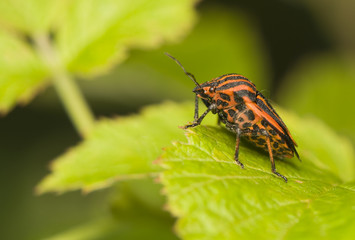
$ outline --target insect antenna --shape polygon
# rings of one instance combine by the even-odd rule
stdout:
[[[197,82],[194,76],[194,75],[189,72],[187,72],[180,62],[174,57],[169,54],[165,52],[165,56],[166,55],[176,62],[182,69],[184,72],[196,85],[197,86],[201,88],[200,84]]]

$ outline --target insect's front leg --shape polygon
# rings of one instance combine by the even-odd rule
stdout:
[[[205,116],[212,110],[216,109],[216,105],[215,104],[211,104],[207,109],[198,119],[194,121],[194,123],[184,126],[184,129],[191,128],[189,127],[194,127],[200,125]]]
[[[197,121],[199,117],[198,118],[199,112],[199,102],[198,102],[199,100],[197,95],[195,95],[195,107],[194,118],[194,122],[198,122]]]

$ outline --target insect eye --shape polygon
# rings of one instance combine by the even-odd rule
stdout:
[[[215,87],[210,87],[209,90],[209,92],[213,93],[214,91],[215,93]]]

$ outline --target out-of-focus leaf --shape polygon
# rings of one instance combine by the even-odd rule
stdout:
[[[21,31],[28,34],[36,34],[45,32],[51,30],[54,25],[55,21],[57,17],[63,14],[64,10],[67,5],[68,0],[50,0],[52,1],[44,0],[0,0],[0,26],[10,27],[17,31]]]
[[[313,117],[303,118],[298,117],[290,112],[286,112],[279,110],[281,113],[288,126],[292,131],[299,146],[299,151],[301,154],[301,159],[307,159],[317,166],[319,168],[331,172],[336,175],[345,182],[355,180],[355,154],[351,142],[346,138],[338,135],[322,121]]]
[[[315,120],[300,120],[282,111],[278,111],[290,128],[300,146],[299,150],[302,162],[295,159],[280,161],[276,161],[277,170],[289,178],[288,184],[271,173],[269,159],[266,153],[261,154],[243,144],[240,149],[240,161],[245,164],[245,169],[241,169],[233,160],[235,148],[235,137],[222,128],[201,126],[187,131],[188,143],[179,142],[173,147],[167,148],[161,159],[161,164],[165,169],[160,178],[163,184],[168,200],[168,207],[173,214],[178,217],[177,228],[178,234],[184,239],[274,239],[278,238],[295,239],[303,238],[316,239],[352,239],[355,233],[355,188],[354,183],[342,183],[342,174],[326,170],[339,163],[338,168],[344,168],[339,162],[343,161],[342,157],[351,157],[354,162],[354,153],[348,142],[338,137],[324,126],[316,124]],[[313,132],[296,131],[308,123]],[[307,145],[312,140],[320,140],[319,145]],[[335,155],[336,151],[351,154],[339,156]],[[345,141],[344,149],[338,149]],[[315,162],[315,156],[320,157]],[[330,140],[336,144],[329,144]],[[351,178],[354,179],[354,171]]]
[[[169,1],[159,0],[155,1],[145,0],[119,1],[113,0],[77,0],[72,2],[68,10],[63,18],[59,29],[57,45],[61,58],[71,71],[88,75],[106,70],[112,68],[114,64],[122,61],[126,56],[127,49],[132,47],[149,48],[159,46],[164,40],[175,41],[180,38],[190,29],[195,18],[193,7],[195,0],[181,0]]]
[[[114,102],[121,105],[134,107],[142,103],[156,103],[164,99],[180,101],[194,98],[192,91],[194,84],[172,60],[162,53],[168,52],[178,59],[188,71],[194,74],[199,82],[204,82],[224,74],[236,72],[244,75],[254,82],[260,90],[265,90],[264,94],[268,95],[270,77],[267,57],[256,26],[254,26],[252,21],[241,11],[212,6],[208,8],[200,8],[200,15],[199,22],[191,33],[179,45],[170,45],[154,51],[133,51],[129,59],[115,69],[113,73],[102,77],[102,81],[81,81],[81,85],[88,96],[104,104]]]
[[[106,119],[99,121],[92,133],[83,142],[55,160],[51,165],[52,173],[45,178],[38,186],[38,191],[42,192],[55,191],[60,192],[82,188],[84,191],[89,191],[104,187],[109,186],[119,179],[125,179],[141,177],[147,175],[156,173],[161,169],[156,165],[151,164],[159,155],[163,147],[167,146],[172,140],[182,140],[184,137],[182,131],[178,127],[193,119],[193,108],[191,104],[179,105],[171,103],[167,103],[160,106],[150,107],[144,110],[141,115],[111,119],[113,120]]]
[[[46,240],[64,240],[62,239],[71,240],[82,240],[101,239],[105,236],[105,239],[112,239],[108,237],[115,232],[117,232],[116,231],[118,227],[118,222],[115,221],[111,218],[107,217],[107,218],[98,219],[73,228],[63,232],[50,237],[46,238]]]
[[[355,143],[355,109],[352,98],[355,87],[355,72],[353,67],[355,62],[347,60],[334,56],[321,56],[311,59],[305,60],[289,74],[286,83],[281,90],[279,98],[284,105],[302,114],[314,115],[322,119],[328,124],[340,132],[351,137]]]
[[[39,91],[47,84],[46,78],[49,74],[45,67],[41,61],[30,47],[12,35],[0,29],[0,113],[5,113],[11,109],[17,102],[24,103],[28,102]]]
[[[67,75],[74,74],[83,74],[90,76],[110,69],[125,58],[127,50],[131,48],[152,48],[160,46],[165,41],[175,42],[181,39],[192,27],[195,20],[194,4],[195,0],[156,1],[142,0],[123,1],[109,0],[84,0],[62,1],[31,0],[27,1],[13,0],[5,0],[0,2],[0,62],[0,70],[4,70],[0,75],[0,93],[6,92],[0,95],[0,110],[7,111],[18,101],[28,101],[38,91],[39,85],[43,85],[46,77],[51,78],[50,74],[44,74],[42,64],[48,64],[57,71],[52,72],[68,71]],[[46,39],[49,35],[50,43],[38,40]],[[37,55],[42,56],[42,60]]]

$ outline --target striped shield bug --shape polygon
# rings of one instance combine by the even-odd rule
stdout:
[[[166,55],[173,59],[183,70],[188,77],[194,82],[196,86],[193,90],[195,94],[195,105],[194,122],[183,127],[186,129],[200,125],[205,116],[210,112],[214,114],[218,114],[218,120],[224,124],[228,130],[236,134],[236,143],[234,161],[244,169],[244,165],[240,162],[238,157],[240,140],[241,137],[245,138],[256,145],[257,147],[262,148],[268,152],[271,164],[271,169],[274,174],[282,178],[287,182],[287,178],[276,171],[274,157],[283,158],[291,158],[295,155],[300,159],[295,147],[297,146],[285,124],[264,96],[256,89],[255,85],[244,76],[237,74],[226,74],[201,84],[197,82],[193,74],[187,72],[180,62],[177,59],[166,53]],[[199,98],[206,105],[207,109],[200,117],[199,115]]]

